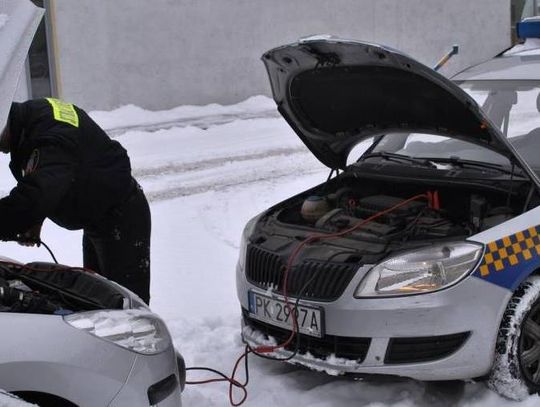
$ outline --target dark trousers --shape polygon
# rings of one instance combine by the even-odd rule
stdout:
[[[135,293],[148,304],[150,300],[150,249],[151,217],[148,203],[141,188],[137,185],[133,192],[126,202],[113,210],[100,222],[95,226],[84,229],[83,240],[83,257],[84,267],[95,271],[127,288]]]

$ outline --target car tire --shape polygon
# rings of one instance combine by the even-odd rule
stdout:
[[[501,323],[496,345],[495,359],[488,382],[489,387],[503,397],[514,400],[523,400],[531,394],[540,393],[540,276],[531,276],[515,291],[508,304]]]

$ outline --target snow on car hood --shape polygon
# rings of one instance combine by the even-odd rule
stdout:
[[[27,56],[27,54],[35,32],[42,17],[44,10],[36,7],[28,0],[4,0],[0,2],[0,93],[2,97],[0,100],[0,132],[4,127],[18,83],[19,78]]]
[[[369,43],[316,36],[267,51],[262,58],[269,75],[273,96],[279,111],[314,155],[324,164],[332,169],[345,168],[349,152],[360,141],[379,134],[414,132],[444,135],[481,145],[500,153],[525,167],[526,165],[473,99],[454,83],[431,69],[397,50]],[[535,174],[528,169],[529,173],[538,184]]]

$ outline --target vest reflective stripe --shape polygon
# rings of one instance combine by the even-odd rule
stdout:
[[[51,98],[45,98],[51,105],[53,109],[53,114],[55,120],[69,124],[77,128],[79,127],[79,118],[75,109],[73,105],[69,103],[66,103],[57,99]]]

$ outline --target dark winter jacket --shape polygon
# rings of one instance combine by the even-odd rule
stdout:
[[[38,99],[20,103],[13,103],[8,121],[11,133],[11,157],[10,168],[18,183],[8,196],[0,200],[0,239],[13,239],[17,233],[22,233],[47,218],[68,229],[78,229],[92,227],[117,206],[124,202],[133,191],[136,185],[131,175],[130,161],[124,148],[117,142],[111,139],[84,111],[73,105],[53,99]]]

